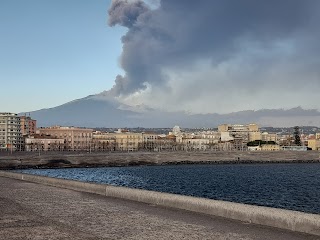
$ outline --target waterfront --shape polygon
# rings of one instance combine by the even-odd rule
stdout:
[[[53,177],[70,179],[100,183],[165,192],[229,201],[257,205],[266,206],[319,214],[320,212],[320,176],[319,178],[320,166],[319,162],[311,164],[267,164],[225,165],[190,165],[168,166],[146,166],[102,168],[41,169],[18,170],[22,172]]]

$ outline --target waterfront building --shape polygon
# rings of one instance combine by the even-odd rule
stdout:
[[[243,125],[239,124],[233,124],[235,125],[227,124],[223,124],[218,126],[218,131],[221,135],[221,141],[233,141],[239,143],[245,143],[250,141],[259,140],[260,140],[261,134],[259,130],[259,128],[257,124],[252,123],[252,124]]]
[[[92,145],[92,143],[93,129],[80,128],[74,127],[70,127],[52,126],[54,127],[43,128],[37,129],[37,133],[41,135],[45,135],[55,137],[60,139],[64,139],[64,149],[62,150],[73,151],[81,151],[79,150],[91,151]]]
[[[108,133],[109,137],[115,139],[115,150],[120,151],[136,151],[142,148],[143,146],[142,147],[143,140],[142,133],[133,133],[131,132],[118,130],[117,132],[113,133]]]
[[[12,151],[21,150],[22,146],[21,127],[20,122],[20,118],[14,113],[10,113],[2,112],[4,113],[0,113],[0,150],[5,150]]]
[[[36,132],[36,120],[33,119],[29,116],[20,116],[20,118],[21,132],[22,136],[29,135],[34,135]]]
[[[307,151],[307,147],[305,146],[282,146],[281,149],[285,151]]]
[[[212,144],[217,144],[221,139],[221,133],[212,131],[205,131],[200,134],[201,138],[205,139],[209,139],[209,143]]]
[[[186,138],[182,139],[182,141],[184,150],[189,151],[204,151],[208,149],[209,149],[209,139],[195,138]]]
[[[280,146],[276,144],[264,144],[262,145],[261,146],[261,151],[278,151],[282,150]]]
[[[306,142],[308,142],[308,147],[312,149],[313,150],[319,151],[320,149],[320,139],[312,138],[314,139],[310,139]]]
[[[272,141],[274,142],[278,142],[278,137],[276,133],[271,133],[273,134],[266,132],[265,132],[261,134],[261,140],[264,141],[268,142]]]
[[[253,141],[262,140],[262,136],[261,132],[248,132],[249,136],[248,134],[248,140],[249,142]]]
[[[36,135],[29,136],[25,138],[25,151],[60,151],[64,150],[64,144],[65,140],[64,139],[46,135],[42,135],[34,134]]]
[[[116,149],[116,138],[108,133],[104,132],[96,131],[97,132],[93,132],[92,147],[94,151],[115,151]]]

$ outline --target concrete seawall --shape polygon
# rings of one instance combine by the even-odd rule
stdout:
[[[320,153],[316,151],[304,151],[306,152],[292,151],[264,152],[248,152],[236,151],[230,152],[219,151],[215,152],[208,151],[206,152],[132,152],[128,153],[122,152],[84,153],[70,152],[43,152],[40,154],[32,152],[18,152],[13,154],[0,152],[0,169],[31,168],[53,168],[76,167],[81,167],[118,166],[141,165],[155,165],[178,164],[218,164],[231,163],[235,164],[244,163],[293,163],[320,162]]]
[[[257,224],[295,231],[320,236],[320,215],[303,213],[301,212],[242,204],[192,197],[144,190],[136,189],[132,189],[124,187],[117,187],[108,185],[89,183],[32,175],[0,171],[0,176],[31,182],[79,191],[93,193],[106,196],[130,200],[167,207],[181,209],[201,213],[237,220]]]

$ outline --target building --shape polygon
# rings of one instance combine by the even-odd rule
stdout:
[[[282,150],[287,151],[306,151],[308,150],[306,146],[282,146],[282,148],[281,146]]]
[[[272,133],[271,135],[271,133],[263,132],[261,135],[261,140],[267,142],[273,141],[274,142],[278,142],[278,137],[276,133]]]
[[[142,133],[123,132],[119,133],[115,133],[116,145],[116,149],[122,151],[136,151],[144,147],[142,146],[143,140]]]
[[[21,127],[20,122],[20,118],[14,113],[0,113],[0,150],[4,150],[11,151],[21,150],[22,146]]]
[[[309,139],[308,142],[308,147],[312,149],[313,150],[319,151],[320,149],[320,139],[319,139],[313,138],[315,139]]]
[[[41,128],[37,130],[37,134],[51,136],[60,139],[64,139],[64,149],[62,150],[71,151],[91,151],[92,147],[93,131],[93,129],[80,128],[74,127],[70,127],[52,126],[54,127],[45,128]]]
[[[94,151],[115,151],[116,149],[116,138],[108,133],[104,132],[97,131],[93,133],[93,137],[92,146]]]
[[[45,135],[41,135],[35,134],[36,135],[29,136],[25,138],[25,151],[62,151],[64,148],[64,142],[65,142],[63,138],[58,138],[50,136]]]
[[[251,132],[247,133],[249,134],[248,140],[249,142],[253,141],[262,140],[262,136],[261,132]]]
[[[247,143],[253,140],[256,140],[261,137],[261,132],[260,134],[259,128],[257,124],[246,124],[248,125],[235,124],[234,125],[228,124],[218,125],[218,131],[221,135],[221,141],[224,142],[232,142],[234,151],[235,150],[244,150],[246,147],[246,143]]]
[[[281,149],[281,147],[279,145],[275,144],[265,144],[261,145],[261,151],[280,151]]]
[[[228,124],[218,125],[218,131],[221,135],[221,142],[222,140],[231,138],[233,140],[237,142],[241,141],[244,142],[252,141],[256,140],[260,140],[261,134],[259,130],[259,128],[257,124],[249,124],[245,125],[235,124],[234,125]],[[250,139],[255,139],[253,140]]]
[[[28,116],[20,116],[20,118],[21,132],[22,136],[29,135],[34,135],[36,132],[36,120],[32,119]]]
[[[209,149],[209,139],[195,138],[184,138],[182,141],[183,145],[183,149],[187,151],[204,151]]]
[[[231,125],[233,124],[223,124],[218,126],[218,132],[259,132],[259,128],[257,124],[252,123],[252,124],[243,125],[241,124],[237,124]]]

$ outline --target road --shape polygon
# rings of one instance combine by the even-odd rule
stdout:
[[[165,208],[151,205],[85,193],[0,177],[0,239],[6,240],[17,239],[28,239],[32,240],[43,239],[141,239],[187,239],[246,240],[270,239],[275,240],[316,240],[320,237],[235,221],[181,210]]]

